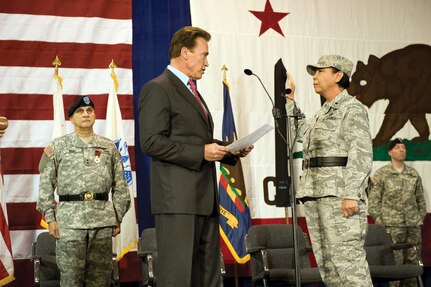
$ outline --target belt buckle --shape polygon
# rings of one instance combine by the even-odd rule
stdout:
[[[309,160],[308,159],[304,159],[303,162],[303,169],[308,169],[309,165]]]
[[[84,201],[90,201],[94,199],[94,194],[91,192],[85,192],[84,195]]]

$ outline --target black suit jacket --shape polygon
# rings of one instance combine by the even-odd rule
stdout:
[[[213,212],[214,206],[218,206],[218,199],[215,163],[204,160],[204,145],[215,142],[224,144],[213,139],[213,123],[211,115],[203,99],[201,99],[209,114],[207,118],[201,107],[188,88],[170,71],[166,69],[162,74],[144,85],[139,100],[139,111],[140,141],[143,152],[152,157],[150,170],[151,202],[153,214],[173,213],[209,215]],[[235,165],[236,159],[231,155],[222,161]]]

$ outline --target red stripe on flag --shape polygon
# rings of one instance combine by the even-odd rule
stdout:
[[[40,160],[41,156],[43,152],[43,148],[2,148],[2,166],[4,175],[9,174],[38,174],[38,164]],[[25,194],[25,192],[22,193]]]
[[[135,160],[136,160],[135,157],[135,152],[134,143],[128,143],[129,147],[128,145],[128,151],[130,159],[131,169],[132,171],[136,171]]]
[[[15,287],[30,286],[34,286],[33,277],[34,268],[33,263],[31,260],[27,259],[14,259],[14,263],[15,271],[14,269],[15,281],[6,286],[9,287]]]
[[[431,225],[431,213],[427,213],[425,216],[423,224],[421,227],[422,241],[422,250],[425,252],[422,252],[422,261],[423,259],[424,266],[431,266],[431,229],[429,228]]]
[[[19,66],[42,67],[52,68],[52,63],[57,54],[61,60],[63,68],[107,68],[113,58],[118,68],[132,69],[132,46],[128,44],[113,44],[73,43],[60,43],[36,41],[27,41],[5,40],[0,42],[0,66]]]
[[[220,185],[225,189],[226,192],[228,188],[228,182],[227,182],[225,177],[224,177],[222,173],[219,180]]]
[[[0,104],[0,115],[7,117],[10,120],[53,120],[53,115],[52,94],[48,95],[38,94],[0,94],[1,99]],[[118,98],[123,119],[134,119],[133,100],[133,95],[119,95]],[[108,98],[108,94],[100,94],[98,95],[89,95],[93,102],[94,102],[96,115],[98,119],[102,119],[106,118],[106,111]],[[63,100],[65,108],[65,114],[67,119],[67,113],[68,107],[72,104],[76,97],[76,95],[63,95]]]
[[[40,226],[40,222],[43,216],[36,209],[36,202],[24,202],[26,203],[20,202],[21,203],[7,203],[8,216],[9,220],[9,226],[10,230],[27,230],[44,229]]]
[[[110,0],[99,0],[95,1],[81,0],[66,1],[50,0],[41,0],[37,1],[33,0],[15,0],[11,1],[2,1],[0,8],[1,13],[23,14],[46,15],[74,17],[96,17],[116,19],[132,19],[131,0],[114,1]]]
[[[228,190],[230,186],[226,179],[226,177],[222,174],[220,177],[219,184],[224,188],[225,192],[229,195],[229,194]],[[245,206],[243,206],[241,200],[236,196],[235,195],[234,203],[240,213],[244,212],[245,208]]]
[[[44,148],[2,148],[1,154],[2,158],[2,162],[3,174],[39,174],[38,167],[39,162],[41,157],[43,153]],[[129,146],[128,149],[131,162],[131,166],[133,171],[135,170],[135,157],[134,146]],[[22,193],[25,194],[25,191]],[[10,219],[10,215],[8,218]]]

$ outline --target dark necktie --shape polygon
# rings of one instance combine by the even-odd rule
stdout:
[[[205,107],[200,98],[198,94],[196,86],[193,80],[191,79],[189,79],[188,83],[191,88],[192,91],[194,96],[200,105],[204,112],[206,116],[207,118],[208,116],[208,112]]]

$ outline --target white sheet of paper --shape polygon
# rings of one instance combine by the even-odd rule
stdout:
[[[272,127],[267,124],[264,125],[247,136],[234,142],[227,146],[229,152],[234,153],[235,153],[245,148],[250,146],[255,143],[263,136],[273,129],[273,127]]]

